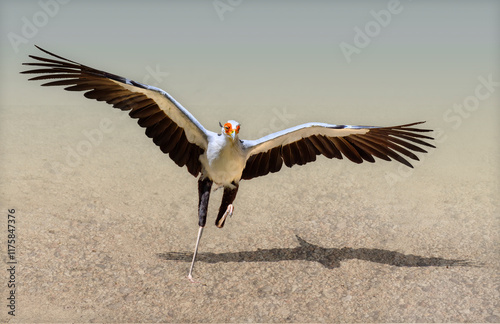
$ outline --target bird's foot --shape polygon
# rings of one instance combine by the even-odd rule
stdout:
[[[190,273],[187,277],[190,282],[194,284],[201,284],[203,286],[207,286],[207,284],[197,280],[194,280],[192,275]]]
[[[194,280],[191,273],[187,276],[187,277],[190,282],[193,283],[199,283],[199,282]]]
[[[232,217],[234,210],[234,208],[232,204],[229,204],[226,211],[221,218],[217,224],[217,227],[221,228],[222,227],[224,222],[227,217],[228,216]]]

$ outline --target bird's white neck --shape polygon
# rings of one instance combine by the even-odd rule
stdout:
[[[228,136],[220,135],[213,138],[209,142],[206,154],[207,161],[201,161],[207,174],[215,183],[223,185],[230,185],[233,181],[237,182],[240,180],[242,172],[245,166],[246,158],[241,143],[237,137],[234,139]]]

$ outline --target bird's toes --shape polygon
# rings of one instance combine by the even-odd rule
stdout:
[[[229,204],[225,212],[222,216],[220,220],[216,224],[218,228],[222,228],[227,217],[228,216],[232,217],[234,210],[234,208],[232,204]]]

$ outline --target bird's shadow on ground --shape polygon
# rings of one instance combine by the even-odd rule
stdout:
[[[355,249],[346,247],[342,248],[325,248],[308,242],[297,235],[296,236],[300,246],[292,248],[257,249],[256,251],[251,251],[216,253],[204,252],[197,255],[197,262],[215,263],[222,262],[273,262],[291,260],[302,260],[314,262],[318,262],[325,267],[331,269],[340,267],[341,261],[355,259],[402,267],[425,267],[432,266],[439,267],[462,266],[477,266],[469,260],[446,259],[437,257],[426,257],[379,249],[359,248]],[[166,260],[191,262],[192,257],[192,253],[184,252],[167,252],[157,254],[159,258]]]

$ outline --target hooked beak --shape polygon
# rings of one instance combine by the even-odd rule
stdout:
[[[233,130],[232,130],[230,135],[231,135],[233,142],[235,140],[236,132]]]

